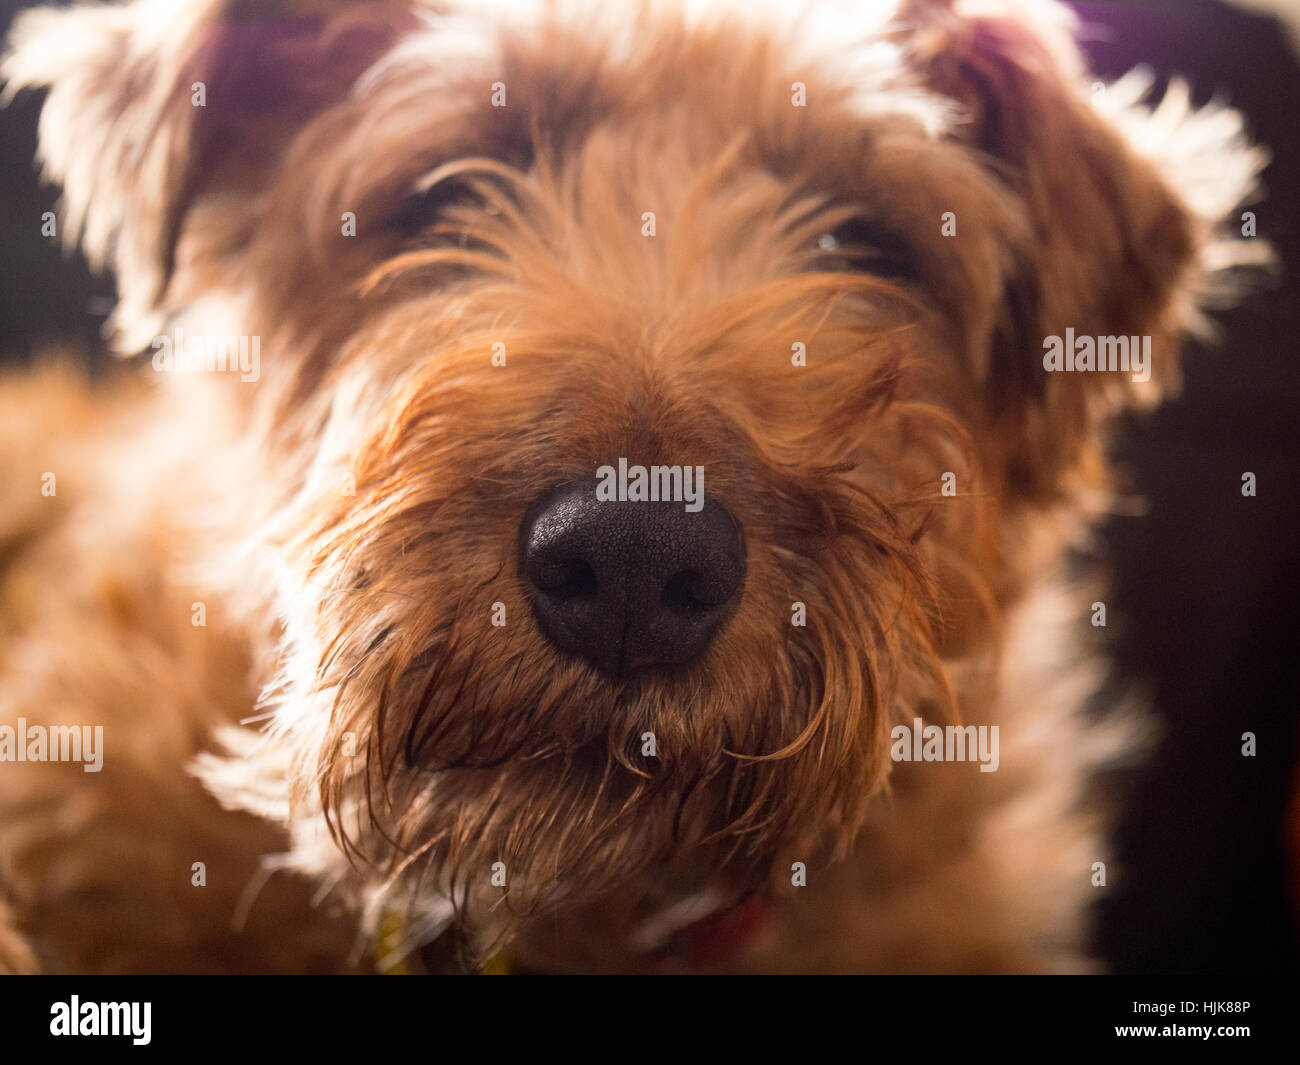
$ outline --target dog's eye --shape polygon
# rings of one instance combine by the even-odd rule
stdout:
[[[418,191],[407,200],[393,218],[393,229],[404,236],[412,238],[430,233],[435,227],[452,219],[458,208],[471,208],[483,214],[497,214],[497,207],[484,203],[483,198],[467,179],[448,177],[438,182],[430,188]],[[466,239],[459,241],[465,247]]]
[[[917,273],[909,247],[896,235],[863,219],[854,218],[819,236],[816,241],[816,265],[821,269],[861,272],[888,279],[913,280]]]

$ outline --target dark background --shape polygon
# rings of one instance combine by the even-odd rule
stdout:
[[[1188,350],[1183,396],[1126,428],[1117,455],[1150,508],[1145,516],[1114,518],[1104,533],[1116,580],[1107,602],[1119,679],[1151,690],[1166,736],[1155,760],[1130,778],[1116,862],[1100,910],[1098,945],[1110,968],[1123,972],[1271,972],[1300,970],[1294,890],[1289,886],[1283,824],[1298,751],[1296,657],[1300,647],[1297,514],[1300,302],[1296,299],[1300,243],[1300,71],[1277,24],[1206,0],[1074,4],[1093,28],[1084,42],[1098,74],[1110,78],[1144,62],[1163,75],[1186,74],[1202,101],[1217,92],[1246,114],[1254,137],[1274,152],[1265,179],[1267,198],[1254,207],[1260,236],[1274,242],[1284,262],[1282,279],[1221,320],[1227,337],[1221,348]],[[78,257],[64,255],[40,234],[40,213],[53,207],[56,191],[38,186],[32,165],[39,100],[26,94],[0,116],[0,363],[25,362],[55,346],[92,367],[104,364],[97,337],[114,296],[111,281],[92,278]],[[1241,473],[1257,474],[1258,497],[1241,497]],[[1257,757],[1241,756],[1241,733],[1258,736]],[[0,0],[0,33],[16,8],[29,5]]]
[[[1135,972],[1298,971],[1297,891],[1289,887],[1282,826],[1296,765],[1300,610],[1297,478],[1300,474],[1300,179],[1300,71],[1278,24],[1205,0],[1156,3],[1083,3],[1072,5],[1100,30],[1084,45],[1098,74],[1114,77],[1140,63],[1190,79],[1199,101],[1217,95],[1245,112],[1253,138],[1271,148],[1274,160],[1264,173],[1266,199],[1254,206],[1259,234],[1274,243],[1282,260],[1282,278],[1233,312],[1217,317],[1225,331],[1221,347],[1187,349],[1181,398],[1130,424],[1117,453],[1150,509],[1144,517],[1113,519],[1105,533],[1115,579],[1107,614],[1118,619],[1117,664],[1122,676],[1149,684],[1167,735],[1155,761],[1137,775],[1118,840],[1119,868],[1102,910],[1098,944],[1114,970]],[[1258,497],[1241,496],[1241,474],[1256,473]],[[1241,734],[1256,733],[1258,756],[1242,757]]]

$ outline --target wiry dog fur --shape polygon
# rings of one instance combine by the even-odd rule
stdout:
[[[62,231],[119,280],[116,345],[141,363],[95,389],[57,368],[0,387],[1,722],[104,725],[105,768],[13,763],[0,766],[1,956],[13,969],[292,971],[383,967],[440,935],[471,968],[502,944],[530,968],[632,970],[661,964],[644,929],[758,892],[768,903],[763,926],[733,951],[695,964],[725,969],[1034,970],[1083,968],[1092,862],[1105,859],[1090,769],[1127,751],[1133,730],[1088,719],[1082,706],[1101,678],[1089,587],[1067,581],[1066,554],[1107,504],[1104,428],[1118,407],[1152,402],[1176,380],[1176,346],[1259,247],[1233,237],[1231,210],[1250,196],[1263,160],[1229,109],[1194,109],[1176,85],[1152,111],[1140,76],[1092,92],[1061,8],[1043,3],[817,4],[781,15],[721,5],[518,4],[141,2],[23,14],[2,68],[11,92],[47,85],[40,148],[48,177],[63,184]],[[521,516],[540,493],[618,460],[705,466],[710,490],[744,526],[749,569],[739,610],[696,663],[614,681],[551,648],[533,619],[516,556]],[[888,729],[916,718],[1000,726],[1002,765],[891,764]],[[261,376],[151,373],[150,339],[175,330],[261,337]],[[1069,328],[1087,335],[1151,335],[1155,375],[1043,373],[1042,338]],[[890,249],[891,269],[853,262],[817,240],[853,220]],[[791,863],[808,865],[808,886],[790,886]],[[395,913],[397,941],[376,947]]]

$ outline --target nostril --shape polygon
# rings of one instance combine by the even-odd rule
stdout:
[[[693,570],[683,570],[671,578],[664,587],[662,599],[665,606],[675,614],[686,616],[699,612],[702,607],[694,595],[693,588],[698,576]]]
[[[668,581],[664,588],[662,599],[664,606],[674,614],[684,617],[691,617],[713,609],[720,602],[710,591],[710,583],[695,569],[686,569],[679,572]]]
[[[556,561],[540,561],[529,567],[529,577],[534,585],[551,599],[565,601],[596,597],[598,590],[598,581],[595,571],[589,563],[581,559],[569,558]]]

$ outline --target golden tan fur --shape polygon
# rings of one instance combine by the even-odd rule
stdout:
[[[581,5],[419,16],[406,4],[201,2],[26,15],[3,70],[13,87],[49,84],[41,152],[66,194],[65,224],[119,276],[118,345],[130,353],[172,328],[261,337],[261,378],[152,374],[147,361],[93,391],[64,371],[11,379],[0,388],[4,555],[0,719],[105,725],[104,772],[57,764],[0,767],[0,849],[9,909],[0,955],[14,969],[287,971],[373,967],[376,930],[393,911],[406,916],[410,950],[454,924],[468,965],[503,943],[536,969],[645,969],[658,964],[629,945],[639,924],[686,897],[771,899],[765,925],[722,969],[1017,971],[1086,968],[1083,930],[1091,863],[1104,857],[1087,772],[1125,747],[1127,732],[1082,718],[1100,649],[1082,646],[1091,595],[1066,583],[1062,558],[1105,504],[1104,428],[1110,412],[1176,381],[1176,342],[1221,266],[1222,216],[1249,193],[1262,160],[1229,112],[1183,114],[1165,136],[1232,159],[1216,197],[1181,194],[1144,140],[1140,104],[1105,113],[1089,101],[1077,56],[1054,5],[916,3],[829,46],[753,15],[688,18],[672,3],[596,16]],[[520,516],[540,492],[624,455],[706,466],[713,492],[746,528],[749,573],[740,610],[696,664],[616,684],[552,650],[532,619],[515,558]],[[889,727],[917,716],[1002,727],[1002,767],[890,764]],[[1042,338],[1070,326],[1081,334],[1151,334],[1158,380],[1042,372]],[[915,272],[908,281],[842,269],[816,238],[861,215],[903,239]],[[411,190],[455,182],[463,191],[434,214]],[[809,886],[789,887],[794,861],[808,863]],[[207,862],[209,887],[190,886],[192,862]],[[642,732],[656,733],[658,759],[640,756]],[[57,497],[40,496],[42,472],[58,473]],[[492,82],[507,86],[507,107],[488,105]],[[794,601],[807,604],[807,628],[789,625]],[[510,871],[506,891],[489,882],[496,861]],[[792,83],[806,84],[808,107],[791,106]]]

